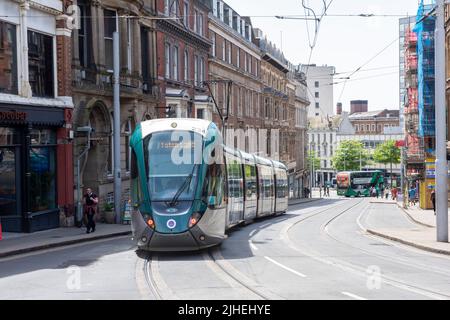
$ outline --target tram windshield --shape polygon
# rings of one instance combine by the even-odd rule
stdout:
[[[171,201],[175,198],[179,201],[188,201],[194,199],[197,185],[198,175],[198,170],[201,159],[202,149],[202,136],[193,132],[181,132],[167,131],[152,134],[144,143],[148,177],[149,192],[151,201]],[[200,155],[200,160],[197,156]]]

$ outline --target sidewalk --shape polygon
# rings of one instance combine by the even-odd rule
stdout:
[[[411,227],[395,228],[380,228],[376,229],[368,228],[367,232],[371,234],[414,247],[427,251],[441,254],[450,255],[450,243],[442,243],[436,241],[436,219],[433,210],[423,210],[416,206],[406,209],[403,208],[402,204],[394,201],[389,201],[383,202],[379,201],[379,203],[388,203],[397,204],[400,210],[399,213],[403,213],[411,222]],[[378,201],[374,201],[375,204]]]
[[[100,224],[98,222],[95,233],[86,234],[86,228],[60,228],[27,234],[19,233],[3,233],[3,238],[0,242],[0,258],[8,256],[26,253],[34,251],[69,245],[79,243],[103,239],[127,235],[131,235],[131,225],[122,225]]]

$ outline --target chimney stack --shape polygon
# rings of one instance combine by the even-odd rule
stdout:
[[[337,103],[337,115],[341,115],[343,110],[342,105],[342,103]]]

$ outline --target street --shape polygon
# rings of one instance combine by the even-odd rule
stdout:
[[[446,299],[450,299],[450,260],[447,256],[431,253],[385,240],[371,235],[364,231],[367,227],[376,228],[411,226],[412,222],[401,213],[396,205],[372,202],[369,198],[347,199],[332,198],[291,206],[286,214],[278,217],[259,220],[253,224],[236,228],[230,233],[228,238],[220,247],[200,252],[151,254],[138,252],[128,236],[69,246],[0,259],[0,299],[169,299],[200,300],[209,299],[232,300],[263,299],[300,299],[375,300]]]

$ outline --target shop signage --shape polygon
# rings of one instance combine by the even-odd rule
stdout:
[[[14,111],[16,110],[12,111],[0,111],[0,121],[26,121],[27,119],[27,113],[25,112]]]

